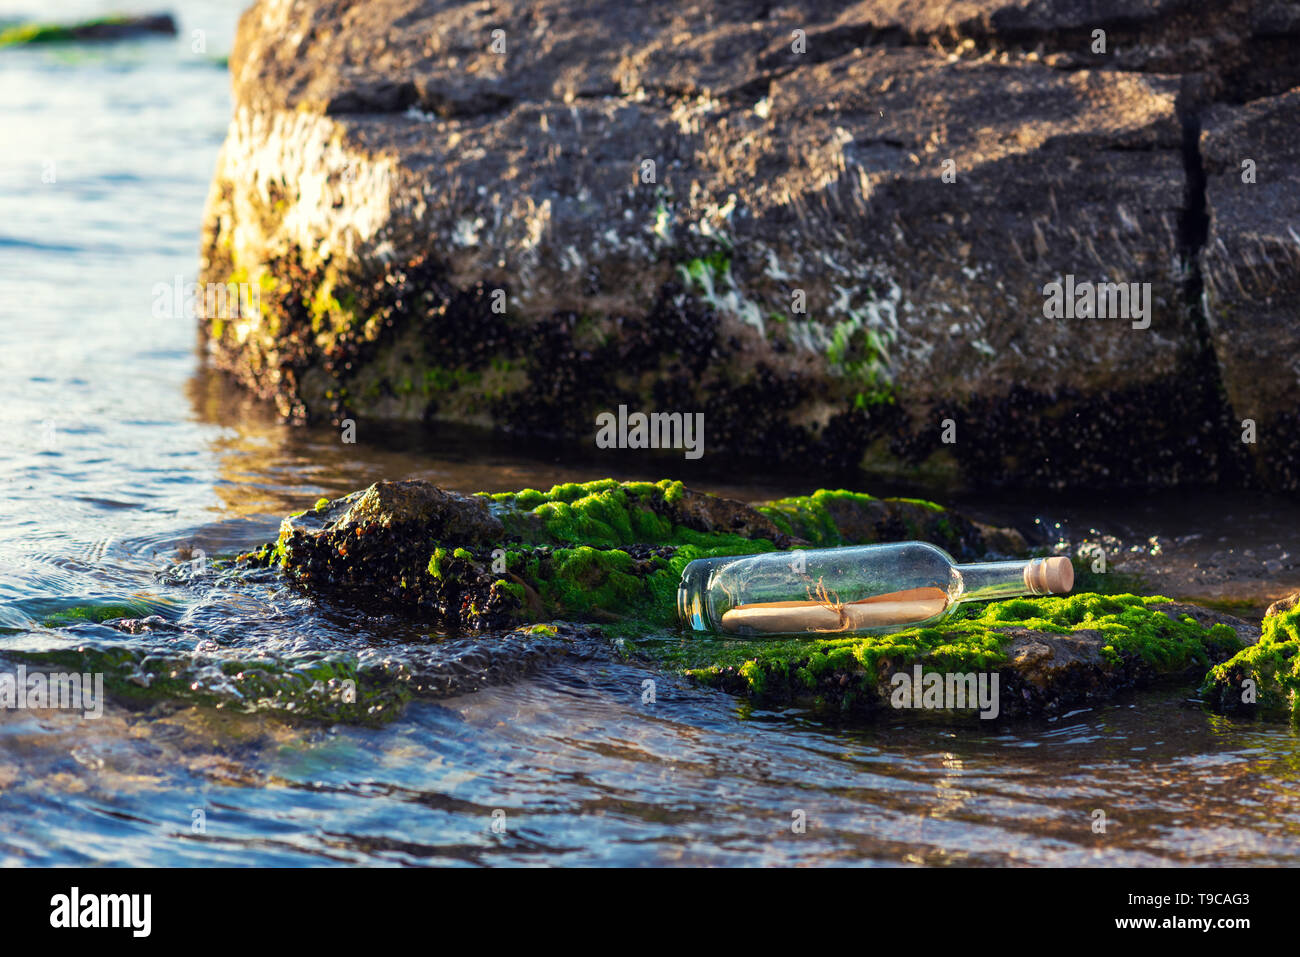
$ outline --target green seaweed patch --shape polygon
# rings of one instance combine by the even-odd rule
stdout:
[[[434,579],[441,579],[451,574],[457,566],[458,562],[461,569],[474,562],[474,557],[469,551],[459,547],[452,549],[437,547],[428,561],[427,570]]]
[[[95,28],[124,26],[133,22],[133,18],[122,16],[113,16],[90,20],[75,24],[51,24],[33,23],[19,24],[0,30],[0,47],[55,43],[71,43],[83,40],[87,32],[93,32]]]
[[[1210,671],[1201,690],[1209,704],[1221,711],[1257,712],[1270,716],[1285,716],[1300,721],[1300,607],[1264,619],[1260,639]]]
[[[855,508],[860,508],[875,500],[870,494],[840,490],[819,490],[809,495],[789,497],[756,507],[759,512],[767,517],[785,534],[805,539],[815,545],[825,547],[845,544],[844,539],[830,511],[835,504],[846,504]],[[940,506],[932,506],[939,511],[944,511]]]
[[[615,549],[601,550],[586,545],[571,549],[558,549],[551,554],[546,576],[538,581],[538,591],[550,606],[572,616],[585,617],[604,614],[613,615],[630,612],[640,603],[643,587],[638,561],[625,551]]]
[[[894,389],[891,377],[889,352],[890,338],[886,333],[866,327],[861,316],[853,311],[849,319],[836,323],[831,332],[831,340],[826,351],[826,359],[832,372],[860,385],[861,389],[855,396],[855,407],[861,409],[894,403]]]
[[[841,489],[822,489],[809,495],[789,497],[754,507],[785,534],[804,539],[819,548],[909,539],[930,541],[960,556],[975,556],[988,550],[988,532],[934,502],[916,498],[876,498],[868,494]]]
[[[67,606],[44,616],[40,620],[42,626],[48,628],[58,628],[87,623],[101,623],[115,619],[140,617],[157,614],[166,607],[162,603],[141,600],[129,601],[107,600],[109,601],[94,601]]]
[[[266,568],[274,566],[284,566],[286,559],[286,551],[284,545],[285,537],[283,533],[275,542],[266,543],[254,550],[238,554],[234,559],[234,565],[241,567]]]
[[[75,34],[70,26],[56,24],[20,24],[0,30],[0,47],[45,43],[70,42],[75,41]]]
[[[729,250],[720,247],[704,256],[695,258],[677,265],[677,271],[686,286],[697,285],[710,296],[717,287],[729,279],[731,271],[731,256]]]
[[[605,479],[588,482],[556,485],[547,492],[531,489],[505,493],[483,494],[506,529],[507,535],[533,544],[582,545],[606,548],[630,545],[705,545],[748,541],[738,535],[699,532],[674,523],[662,513],[680,501],[685,492],[681,481],[627,482]]]
[[[622,549],[600,549],[589,546],[555,549],[544,553],[520,554],[518,564],[521,575],[542,599],[543,606],[534,617],[565,617],[603,622],[606,633],[615,638],[642,637],[653,632],[660,632],[677,624],[676,595],[683,568],[692,560],[772,551],[777,548],[771,541],[742,539],[708,546],[687,544],[640,558]]]
[[[673,536],[672,524],[641,502],[641,496],[619,485],[590,492],[571,502],[559,500],[542,503],[532,511],[542,522],[552,540],[557,542],[608,545],[668,542]]]
[[[912,498],[898,497],[890,500],[892,501],[904,503],[918,506],[937,513],[941,513],[947,511],[944,507],[932,501],[918,498]]]
[[[352,656],[320,655],[291,659],[263,656],[215,661],[183,654],[157,653],[134,648],[85,646],[80,648],[6,652],[6,659],[27,664],[31,668],[104,675],[104,692],[112,699],[128,705],[145,706],[169,700],[248,713],[273,713],[279,716],[314,723],[381,724],[396,718],[412,695],[403,669],[384,665],[362,665]]]
[[[850,700],[865,701],[878,697],[877,686],[887,672],[919,664],[928,670],[965,673],[995,668],[1006,663],[1006,646],[1013,640],[1006,630],[1015,626],[1055,635],[1085,630],[1101,633],[1107,640],[1102,656],[1112,668],[1134,658],[1158,673],[1176,672],[1195,666],[1208,667],[1212,658],[1241,645],[1233,629],[1219,624],[1205,630],[1188,615],[1175,621],[1157,608],[1170,599],[1129,595],[1108,596],[1089,593],[1060,597],[1019,599],[965,606],[942,624],[884,635],[835,638],[750,640],[687,637],[678,641],[646,642],[648,653],[666,666],[677,668],[703,684],[741,690],[759,701],[789,698],[801,689],[812,691],[834,676]]]

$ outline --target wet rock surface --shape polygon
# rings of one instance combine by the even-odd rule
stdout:
[[[29,44],[94,42],[132,39],[149,36],[175,36],[177,32],[175,20],[170,14],[152,14],[154,15],[115,16],[68,25],[21,24],[6,28],[0,28],[0,47]]]
[[[466,638],[433,639],[387,647],[359,647],[348,651],[284,654],[251,650],[185,649],[181,641],[151,649],[91,643],[55,650],[9,652],[7,657],[33,674],[65,671],[101,675],[106,698],[131,708],[164,712],[195,705],[236,713],[266,714],[297,723],[378,725],[397,719],[410,700],[454,697],[517,680],[559,660],[578,660],[610,657],[609,641],[591,626],[559,622]],[[183,630],[174,625],[161,629],[147,619],[122,619],[104,623],[127,634],[178,637]]]
[[[998,674],[1000,717],[1053,717],[1161,682],[1196,683],[1210,670],[1259,642],[1260,627],[1232,615],[1169,599],[1086,593],[1063,598],[1019,599],[969,606],[941,625],[889,635],[767,640],[717,638],[678,630],[673,599],[682,568],[693,558],[771,550],[777,535],[790,547],[928,538],[969,559],[1024,540],[1010,530],[981,528],[933,503],[826,492],[751,506],[691,491],[676,483],[622,483],[605,481],[495,495],[450,497],[424,482],[384,483],[316,508],[313,522],[286,519],[279,542],[241,559],[246,564],[277,564],[293,582],[317,599],[355,604],[370,611],[433,622],[456,633],[538,638],[554,635],[557,621],[579,622],[589,645],[609,640],[620,654],[640,658],[767,706],[790,705],[866,718],[889,713],[893,676],[920,666],[925,672]],[[464,529],[482,529],[485,505],[502,533],[500,542],[463,543],[451,536]],[[348,519],[356,511],[366,515],[362,524]],[[477,517],[467,524],[455,509]]]
[[[1227,713],[1278,719],[1300,720],[1300,610],[1296,606],[1297,595],[1277,602],[1264,620],[1260,639],[1211,671],[1206,677],[1203,690],[1208,703],[1217,710]]]
[[[968,675],[987,682],[995,708],[984,708],[987,718],[1055,718],[1108,701],[1126,693],[1164,683],[1195,685],[1213,668],[1259,640],[1260,627],[1232,616],[1191,605],[1138,597],[1083,594],[1064,599],[1016,600],[997,602],[966,612],[941,626],[887,637],[804,641],[757,648],[752,654],[736,646],[714,649],[721,662],[687,669],[698,681],[774,705],[810,706],[822,711],[887,720],[920,710],[951,720],[971,718],[982,709],[973,699],[939,699],[924,705],[897,690],[918,683],[912,675],[935,675],[940,683]]]
[[[1272,485],[1293,490],[1300,487],[1300,414],[1296,391],[1300,376],[1300,222],[1300,89],[1238,106],[1216,106],[1207,114],[1200,144],[1205,163],[1208,235],[1201,257],[1209,322],[1226,392],[1243,441]]]
[[[1278,600],[1269,606],[1266,612],[1266,617],[1283,614],[1296,608],[1300,603],[1300,592],[1296,592]]]
[[[1024,540],[1015,531],[978,525],[935,504],[912,499],[877,499],[861,493],[826,492],[752,505],[687,489],[680,482],[626,483],[604,480],[493,496],[461,496],[420,481],[384,482],[284,520],[278,541],[242,558],[247,564],[275,564],[312,595],[349,602],[373,611],[403,615],[456,631],[478,632],[503,629],[518,621],[575,618],[640,626],[675,623],[675,592],[682,567],[694,558],[809,545],[827,546],[924,538],[968,559],[1024,549]]]
[[[1221,368],[1215,335],[1228,323],[1275,322],[1247,307],[1234,319],[1202,314],[1200,269],[1205,268],[1210,312],[1226,301],[1206,234],[1199,128],[1209,106],[1280,97],[1300,80],[1288,51],[1300,24],[1295,3],[859,3],[843,9],[736,2],[669,4],[631,14],[616,3],[375,3],[357,7],[301,0],[255,6],[244,16],[232,63],[237,107],[208,205],[204,279],[252,283],[262,290],[260,314],[205,321],[212,358],[297,421],[366,417],[454,421],[569,439],[589,438],[596,413],[617,407],[704,412],[708,450],[827,467],[915,468],[974,484],[1157,485],[1243,479],[1254,467],[1240,441],[1231,354]],[[1070,275],[1085,282],[1150,283],[1149,320],[1045,317],[1043,287]],[[1294,429],[1276,429],[1258,447],[1258,470],[1268,483],[1293,488]],[[1209,209],[1229,248],[1236,215],[1211,182]],[[1260,127],[1259,156],[1287,164],[1282,146]],[[1285,219],[1254,199],[1271,237]],[[1274,391],[1295,397],[1294,376],[1273,375]],[[1278,291],[1294,280],[1294,262],[1279,261]],[[945,419],[958,427],[956,444],[940,441]],[[1106,53],[1092,51],[1095,29],[1107,31]]]
[[[284,525],[291,532],[321,530],[328,526],[339,531],[360,527],[378,526],[399,531],[417,527],[423,531],[431,531],[440,539],[475,544],[499,540],[504,533],[502,523],[491,514],[484,500],[445,490],[423,481],[378,482],[367,489],[334,501],[318,503],[313,509],[286,519]]]

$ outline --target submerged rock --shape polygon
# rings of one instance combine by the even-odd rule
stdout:
[[[175,21],[170,14],[107,17],[76,24],[22,24],[0,29],[0,47],[36,44],[118,40],[135,38],[151,34],[175,36],[177,32]]]
[[[317,597],[425,620],[456,632],[498,631],[524,622],[585,621],[623,651],[766,705],[796,704],[864,716],[890,711],[894,676],[920,667],[923,673],[997,675],[999,716],[1057,716],[1163,680],[1194,681],[1259,638],[1259,629],[1240,619],[1162,598],[1087,593],[1060,598],[1018,599],[968,606],[942,625],[883,636],[761,640],[717,638],[678,630],[674,596],[683,566],[692,559],[791,548],[919,539],[936,542],[963,560],[1027,551],[1024,540],[1015,531],[982,527],[932,503],[829,490],[752,506],[692,491],[676,481],[618,483],[607,480],[495,495],[455,496],[421,482],[381,483],[285,521],[278,541],[242,558],[245,563],[279,565],[289,578]]]
[[[50,673],[102,676],[104,694],[114,702],[133,708],[170,708],[197,705],[225,711],[271,715],[296,722],[378,725],[395,720],[414,697],[438,699],[471,693],[488,686],[516,680],[544,664],[563,658],[583,658],[607,652],[608,644],[599,633],[579,625],[558,623],[527,626],[469,640],[453,640],[401,647],[359,648],[353,652],[311,652],[288,655],[244,648],[189,650],[174,645],[151,648],[99,642],[39,650],[5,651],[5,661],[24,666],[29,674]],[[161,630],[148,619],[124,619],[105,623],[131,635],[180,630],[173,624]]]
[[[383,0],[361,5],[257,2],[242,18],[232,63],[236,109],[209,198],[202,278],[258,291],[257,308],[203,321],[212,360],[296,420],[360,417],[461,422],[524,433],[590,439],[596,414],[616,407],[703,412],[710,452],[781,459],[809,467],[909,468],[981,483],[1165,485],[1233,477],[1244,460],[1201,311],[1196,261],[1203,235],[1196,138],[1198,110],[1207,102],[1276,94],[1300,81],[1288,48],[1299,30],[1292,5],[1216,3],[1192,16],[1181,1],[1030,4],[1006,0],[961,4],[666,3],[629,18],[624,4],[509,0],[491,5]],[[1142,316],[1068,319],[1045,314],[1045,287],[1071,278],[1147,289]],[[1295,445],[1260,450],[1286,460]],[[958,441],[941,439],[950,419]]]

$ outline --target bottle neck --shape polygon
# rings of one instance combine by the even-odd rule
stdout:
[[[1044,595],[1050,593],[1047,589],[1030,584],[1039,581],[1039,576],[1034,574],[1034,569],[1043,563],[1043,558],[1030,560],[976,563],[956,565],[956,569],[961,578],[962,588],[957,601],[984,601],[1011,597]]]

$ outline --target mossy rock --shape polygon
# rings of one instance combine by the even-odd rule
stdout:
[[[409,677],[402,669],[361,663],[351,655],[310,655],[287,659],[266,655],[214,658],[182,652],[157,653],[137,648],[86,645],[74,648],[8,652],[5,659],[28,666],[29,671],[59,671],[103,676],[104,694],[115,701],[137,708],[170,703],[192,704],[251,713],[272,713],[281,717],[313,723],[381,724],[394,718],[411,697]]]
[[[561,657],[590,656],[594,647],[608,648],[605,638],[588,627],[560,623],[530,626],[484,638],[460,648],[409,646],[399,655],[367,650],[295,653],[287,655],[237,648],[204,651],[94,643],[35,650],[13,650],[3,655],[11,667],[23,665],[29,674],[56,673],[102,676],[104,697],[133,710],[198,706],[219,711],[267,715],[296,724],[341,724],[378,726],[398,718],[412,698],[450,698],[516,679],[542,664]],[[136,635],[149,620],[124,619],[107,623]]]
[[[174,19],[169,14],[146,16],[114,16],[72,24],[24,23],[0,29],[0,48],[41,44],[59,44],[128,39],[152,34],[175,36],[177,31]]]
[[[235,111],[205,211],[202,282],[273,281],[256,315],[203,319],[208,359],[297,422],[388,421],[469,425],[591,447],[593,420],[616,400],[632,409],[707,411],[709,456],[817,471],[874,467],[1010,488],[1153,488],[1237,479],[1244,457],[1233,420],[1296,407],[1293,376],[1254,372],[1273,355],[1256,340],[1287,329],[1289,250],[1291,143],[1294,72],[1279,65],[1294,30],[1285,4],[1208,5],[1206,16],[1182,15],[1187,3],[811,3],[671,5],[629,23],[618,4],[494,3],[490,26],[522,39],[547,22],[546,42],[512,42],[506,70],[490,44],[467,40],[454,56],[429,56],[428,39],[471,31],[463,4],[260,0],[242,20],[232,53]],[[1239,243],[1202,264],[1207,301],[1239,311],[1226,339],[1212,309],[1208,328],[1188,272],[1202,233],[1168,228],[1188,214],[1188,97],[1180,76],[1203,77],[1204,96],[1255,101],[1206,126],[1208,201],[1213,233]],[[1044,283],[1080,272],[1147,285],[1158,350],[1123,321],[1040,321]],[[1231,340],[1273,402],[1240,404],[1217,364]],[[1232,166],[1251,155],[1269,155],[1272,179],[1242,191]],[[1295,462],[1291,419],[1261,431],[1259,449],[1275,441],[1274,461]],[[1093,21],[1105,22],[1106,53],[1088,49]],[[1276,239],[1265,268],[1250,270],[1262,240]],[[300,38],[291,58],[266,55],[287,37]],[[1262,295],[1242,303],[1251,271],[1260,274]],[[809,41],[807,57],[790,50],[794,30]],[[942,441],[945,418],[960,428],[960,442]],[[961,176],[949,177],[942,157],[960,157]]]
[[[935,542],[959,557],[973,558],[1004,549],[1024,550],[1025,542],[1010,530],[985,528],[935,504],[907,499],[879,499],[861,492],[823,491],[755,506],[691,490],[678,481],[620,482],[610,479],[500,494],[457,495],[420,481],[384,482],[285,519],[277,542],[243,557],[247,563],[281,565],[288,576],[314,594],[430,622],[448,630],[477,632],[507,628],[524,621],[575,620],[602,622],[621,634],[641,634],[675,624],[674,595],[683,567],[693,559],[793,548],[918,539]]]
[[[1229,660],[1218,665],[1206,676],[1203,693],[1212,706],[1222,712],[1300,719],[1300,608],[1288,602],[1276,613],[1264,618],[1260,641],[1243,649]]]
[[[754,641],[690,638],[660,642],[652,652],[658,660],[680,669],[702,684],[737,693],[765,706],[797,705],[858,715],[891,713],[895,676],[920,666],[922,673],[998,675],[998,717],[1052,717],[1110,699],[1123,692],[1169,680],[1193,680],[1259,636],[1250,623],[1158,597],[1085,593],[1061,597],[1025,598],[965,606],[941,625],[878,636]]]
[[[914,539],[936,542],[962,560],[1027,552],[1024,540],[1011,530],[986,528],[932,502],[826,490],[752,506],[690,490],[678,482],[599,481],[508,493],[459,497],[421,482],[381,483],[285,520],[279,540],[242,560],[281,566],[290,579],[318,597],[430,621],[453,632],[484,632],[559,621],[592,623],[623,652],[766,706],[798,705],[862,717],[889,709],[891,680],[901,671],[998,674],[1001,716],[1053,716],[1162,681],[1193,682],[1258,638],[1259,630],[1240,619],[1162,598],[1092,593],[968,606],[939,626],[882,636],[777,640],[722,639],[679,631],[674,594],[684,565],[697,558]]]

